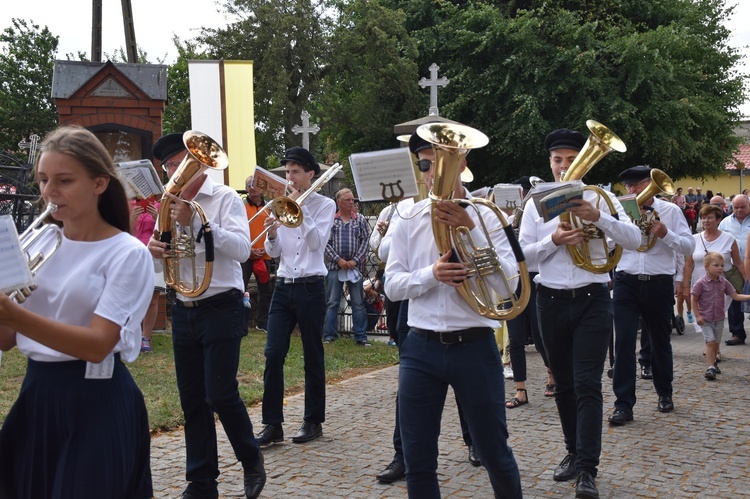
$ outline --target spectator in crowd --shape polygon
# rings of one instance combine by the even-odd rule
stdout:
[[[251,315],[255,315],[255,327],[262,331],[266,331],[271,294],[270,271],[270,262],[271,258],[266,252],[264,246],[266,237],[265,235],[252,245],[251,252],[248,259],[241,264],[243,281],[247,289],[251,274],[255,276],[258,292],[257,306],[251,311]],[[252,220],[249,228],[251,242],[264,231],[265,220],[268,216],[268,210],[264,210],[265,204],[261,191],[255,188],[253,184],[253,177],[251,176],[246,179],[245,183],[247,194],[244,204],[248,220]]]
[[[683,196],[683,191],[681,187],[680,187],[676,189],[676,194],[673,196],[672,201],[674,203],[682,210],[684,211],[686,206],[686,199],[684,195]]]
[[[750,235],[750,203],[747,196],[741,194],[734,197],[732,201],[732,214],[723,219],[719,225],[719,229],[732,235],[738,246],[739,255],[743,257],[746,253],[747,240]],[[732,301],[727,312],[727,316],[729,331],[731,336],[726,342],[727,345],[731,346],[744,344],[747,336],[744,327],[744,315],[742,311],[740,302],[736,301]]]

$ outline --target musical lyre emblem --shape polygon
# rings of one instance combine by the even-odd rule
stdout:
[[[506,200],[506,209],[510,210],[514,210],[517,208],[517,204],[515,200]]]
[[[404,191],[400,184],[401,184],[400,178],[397,182],[393,183],[380,183],[382,190],[381,194],[383,199],[389,203],[396,202],[400,200],[404,197]],[[390,191],[390,196],[385,195],[388,188]],[[396,188],[400,193],[401,194],[396,194]]]

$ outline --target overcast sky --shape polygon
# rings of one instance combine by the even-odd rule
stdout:
[[[137,45],[147,52],[149,60],[163,59],[166,64],[173,63],[177,55],[171,39],[175,33],[182,40],[194,38],[201,27],[217,27],[227,25],[227,19],[217,11],[217,3],[213,0],[132,0],[132,7]],[[0,11],[0,30],[10,26],[12,17],[30,20],[41,26],[47,26],[53,34],[59,37],[58,58],[65,59],[65,54],[83,52],[90,56],[91,42],[92,0],[33,0],[28,3],[17,0],[6,0]],[[121,2],[116,0],[103,0],[102,52],[110,54],[125,46]],[[739,3],[729,26],[733,33],[731,45],[744,48],[744,52],[750,59],[750,0],[727,0],[731,3]],[[750,117],[750,100],[740,108],[745,117]],[[744,68],[750,68],[750,64],[746,60]]]

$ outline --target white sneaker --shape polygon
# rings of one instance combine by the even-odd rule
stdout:
[[[504,378],[507,379],[513,379],[513,371],[511,365],[505,365],[503,369]]]

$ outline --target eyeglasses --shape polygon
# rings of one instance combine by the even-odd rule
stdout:
[[[168,173],[168,169],[171,168],[175,168],[179,166],[180,165],[180,161],[169,161],[171,162],[162,163],[162,168],[165,173]]]
[[[419,159],[416,163],[420,172],[428,172],[434,163],[435,162],[430,160],[424,159],[420,160]]]
[[[649,180],[651,179],[648,178],[637,181],[625,182],[623,183],[624,187],[628,188],[629,187],[634,187],[643,184],[644,182],[651,181]]]

